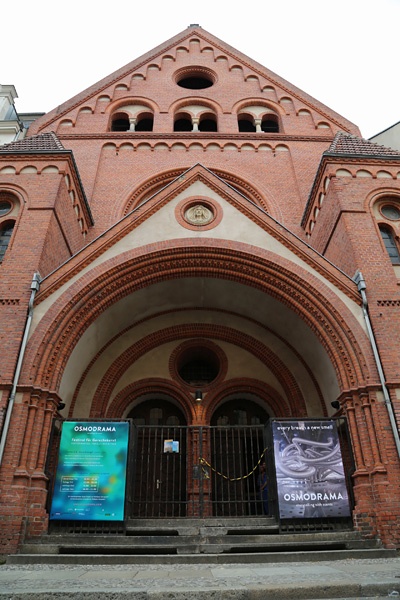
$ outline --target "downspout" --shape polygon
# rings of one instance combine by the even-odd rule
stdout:
[[[2,461],[12,413],[15,400],[16,392],[28,339],[30,329],[33,316],[33,305],[36,294],[39,290],[40,284],[40,277],[38,273],[35,273],[32,280],[31,287],[31,294],[29,302],[28,309],[24,332],[19,352],[10,395],[7,406],[6,416],[1,434],[0,445],[0,466]]]
[[[380,380],[385,402],[387,408],[392,429],[398,454],[400,458],[400,438],[391,400],[386,384],[385,377],[374,334],[369,316],[368,307],[368,303],[366,295],[366,284],[363,278],[361,271],[357,271],[353,279],[357,286],[362,298],[362,307],[365,321],[373,352]]]

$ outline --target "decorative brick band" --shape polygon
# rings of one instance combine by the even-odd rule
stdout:
[[[400,300],[378,300],[377,303],[378,306],[387,307],[396,307],[400,306]]]
[[[20,303],[20,299],[8,299],[0,298],[0,305],[19,305]]]

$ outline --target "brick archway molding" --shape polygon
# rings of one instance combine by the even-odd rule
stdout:
[[[291,309],[309,326],[327,352],[335,369],[342,392],[370,384],[371,377],[378,381],[371,350],[367,337],[354,316],[336,293],[315,276],[301,267],[274,253],[244,244],[236,243],[234,249],[227,241],[182,239],[148,246],[118,255],[86,272],[65,291],[47,311],[32,336],[25,357],[23,376],[26,383],[57,393],[61,378],[72,351],[82,335],[103,311],[122,298],[152,284],[167,280],[198,276],[231,280],[264,291]],[[339,274],[327,263],[325,275],[354,301],[360,303],[356,287],[350,280]],[[37,299],[37,303],[58,287],[56,279],[46,290],[46,281]]]

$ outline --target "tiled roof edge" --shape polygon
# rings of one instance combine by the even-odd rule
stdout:
[[[8,153],[21,152],[25,153],[28,152],[35,153],[60,151],[65,152],[67,151],[55,133],[53,131],[45,133],[39,134],[19,140],[7,143],[0,147],[0,153],[4,154]]]
[[[348,133],[338,132],[335,137],[328,150],[323,153],[324,156],[338,156],[375,157],[389,159],[391,158],[400,159],[400,153],[399,151],[370,141]]]

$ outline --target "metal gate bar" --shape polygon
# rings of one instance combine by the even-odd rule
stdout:
[[[226,517],[259,516],[265,514],[260,492],[259,477],[259,461],[263,459],[266,446],[266,429],[263,425],[245,426],[137,426],[132,423],[131,452],[129,460],[126,505],[126,517],[155,518],[170,517]],[[352,475],[355,468],[346,418],[336,419],[349,496],[353,507]],[[308,530],[313,531],[352,525],[350,518],[335,518],[291,520],[289,524],[281,523],[281,529],[289,528],[303,531]],[[56,471],[60,438],[61,421],[54,421],[50,445],[46,465],[46,472],[49,478],[49,502],[51,497]],[[50,523],[53,528],[65,527],[66,531],[114,530],[118,523],[68,521]],[[268,501],[270,514],[277,515],[275,480],[272,468],[271,477],[268,483],[269,496]],[[165,452],[165,440],[177,441],[177,452]],[[264,459],[273,467],[272,455],[267,454]]]
[[[233,517],[263,514],[263,507],[259,492],[259,473],[258,464],[264,452],[264,426],[209,426],[199,427],[137,426],[135,430],[136,446],[135,450],[134,489],[132,497],[132,516],[147,518],[198,516],[220,516]]]
[[[211,512],[213,516],[235,517],[260,515],[264,514],[259,487],[259,463],[263,460],[264,450],[264,426],[237,426],[233,428],[228,426],[216,426],[209,428],[211,438],[209,468],[211,472],[211,495],[210,499],[212,506]]]
[[[187,488],[186,484],[187,474],[187,427],[149,426],[138,426],[135,435],[134,488],[132,499],[132,516],[145,518],[176,517],[186,516],[187,504]],[[168,441],[174,441],[176,452]]]

